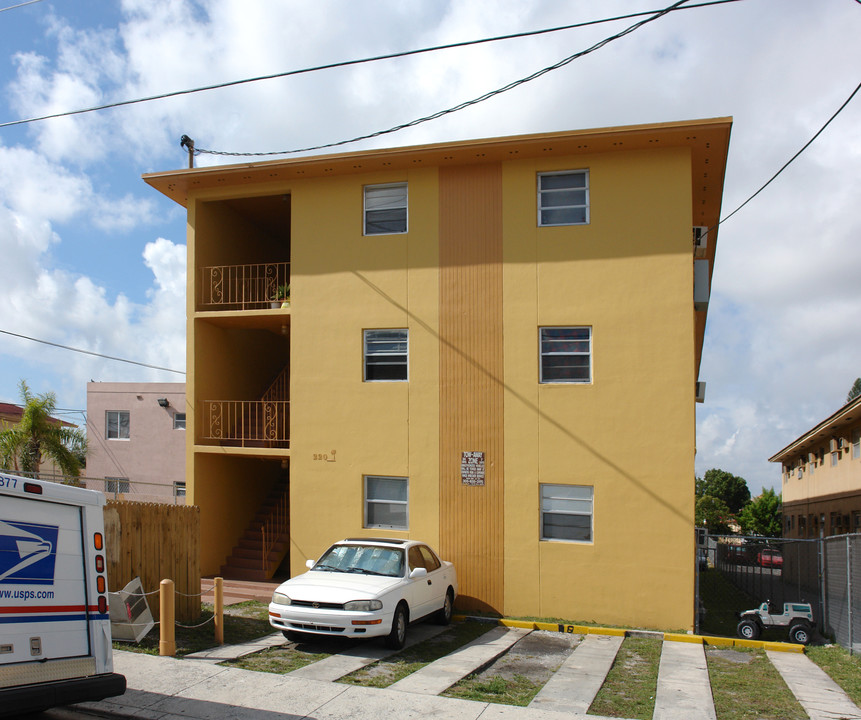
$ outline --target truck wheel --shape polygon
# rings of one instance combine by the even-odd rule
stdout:
[[[791,627],[789,631],[789,638],[791,642],[804,645],[809,643],[811,634],[808,626],[804,624],[796,624]]]
[[[745,639],[752,640],[758,639],[761,633],[758,623],[750,619],[744,619],[737,625],[737,632],[740,637]]]

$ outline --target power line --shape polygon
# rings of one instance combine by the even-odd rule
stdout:
[[[99,105],[86,108],[50,114],[0,123],[0,128],[9,127],[52,119],[71,116],[143,103],[263,81],[310,73],[324,70],[341,68],[379,61],[406,57],[438,51],[545,34],[574,29],[639,17],[667,11],[651,10],[550,28],[447,44],[383,55],[332,63],[220,83]],[[692,9],[741,1],[742,0],[712,0],[682,7],[672,7],[671,11]],[[29,0],[35,3],[42,0]]]
[[[861,83],[859,83],[849,96],[834,113],[810,139],[807,143],[803,146],[766,182],[740,205],[728,215],[718,222],[719,225],[725,222],[737,213],[763,191],[769,185],[813,143],[836,117],[841,113],[861,89]],[[857,1],[861,4],[861,0]]]
[[[480,96],[426,116],[383,130],[377,131],[349,139],[291,150],[263,152],[236,152],[218,151],[200,148],[194,150],[195,154],[208,154],[235,157],[256,157],[298,153],[332,148],[397,132],[451,114],[480,103],[513,89],[569,64],[574,61],[599,49],[633,32],[643,26],[679,8],[686,0],[680,0],[664,9],[656,12],[646,19],[633,24],[623,30],[596,43],[587,49],[571,55],[556,63]]]
[[[0,12],[4,12],[10,10],[16,9],[22,7],[42,1],[43,0],[27,0],[26,2],[22,2],[18,4],[11,6],[0,8]]]
[[[67,350],[101,358],[135,365],[153,369],[185,375],[185,372],[122,358],[107,355],[68,346],[48,341],[30,337],[4,330],[0,330],[0,333],[34,342],[43,344]]]

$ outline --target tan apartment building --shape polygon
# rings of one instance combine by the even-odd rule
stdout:
[[[266,578],[281,568],[294,576],[339,538],[363,536],[424,539],[455,563],[460,581],[459,608],[650,627],[692,628],[694,611],[694,500],[695,406],[731,120],[718,119],[475,140],[153,173],[144,180],[188,210],[188,495],[201,510],[201,571]]]
[[[768,460],[781,463],[784,536],[788,538],[809,538],[861,532],[861,395],[806,432]]]
[[[87,387],[87,487],[103,491],[110,498],[144,502],[185,504],[186,416],[185,383],[88,382]]]

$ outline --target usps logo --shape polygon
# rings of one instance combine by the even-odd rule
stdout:
[[[25,584],[48,585],[53,584],[59,526],[7,520],[0,520],[0,584]]]

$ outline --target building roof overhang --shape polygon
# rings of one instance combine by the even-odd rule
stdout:
[[[585,155],[600,153],[685,147],[691,150],[691,225],[710,228],[705,257],[708,261],[709,285],[712,279],[732,117],[706,119],[480,139],[443,143],[261,161],[143,174],[145,182],[182,206],[187,207],[189,198],[198,195],[208,198],[235,197],[261,191],[265,194],[283,192],[284,183],[299,179],[383,171],[501,162],[515,159]],[[708,309],[694,311],[695,379],[698,379]]]
[[[288,181],[294,179],[386,170],[408,169],[420,166],[438,166],[489,163],[512,159],[686,146],[691,148],[695,219],[695,224],[706,224],[706,217],[718,218],[732,119],[726,117],[711,119],[491,138],[313,156],[304,156],[143,174],[144,181],[182,206],[187,206],[189,194],[212,189]]]
[[[812,448],[821,446],[822,442],[838,435],[850,425],[857,423],[861,414],[861,395],[846,404],[830,416],[809,430],[770,458],[769,462],[782,462],[806,451],[812,451]]]

